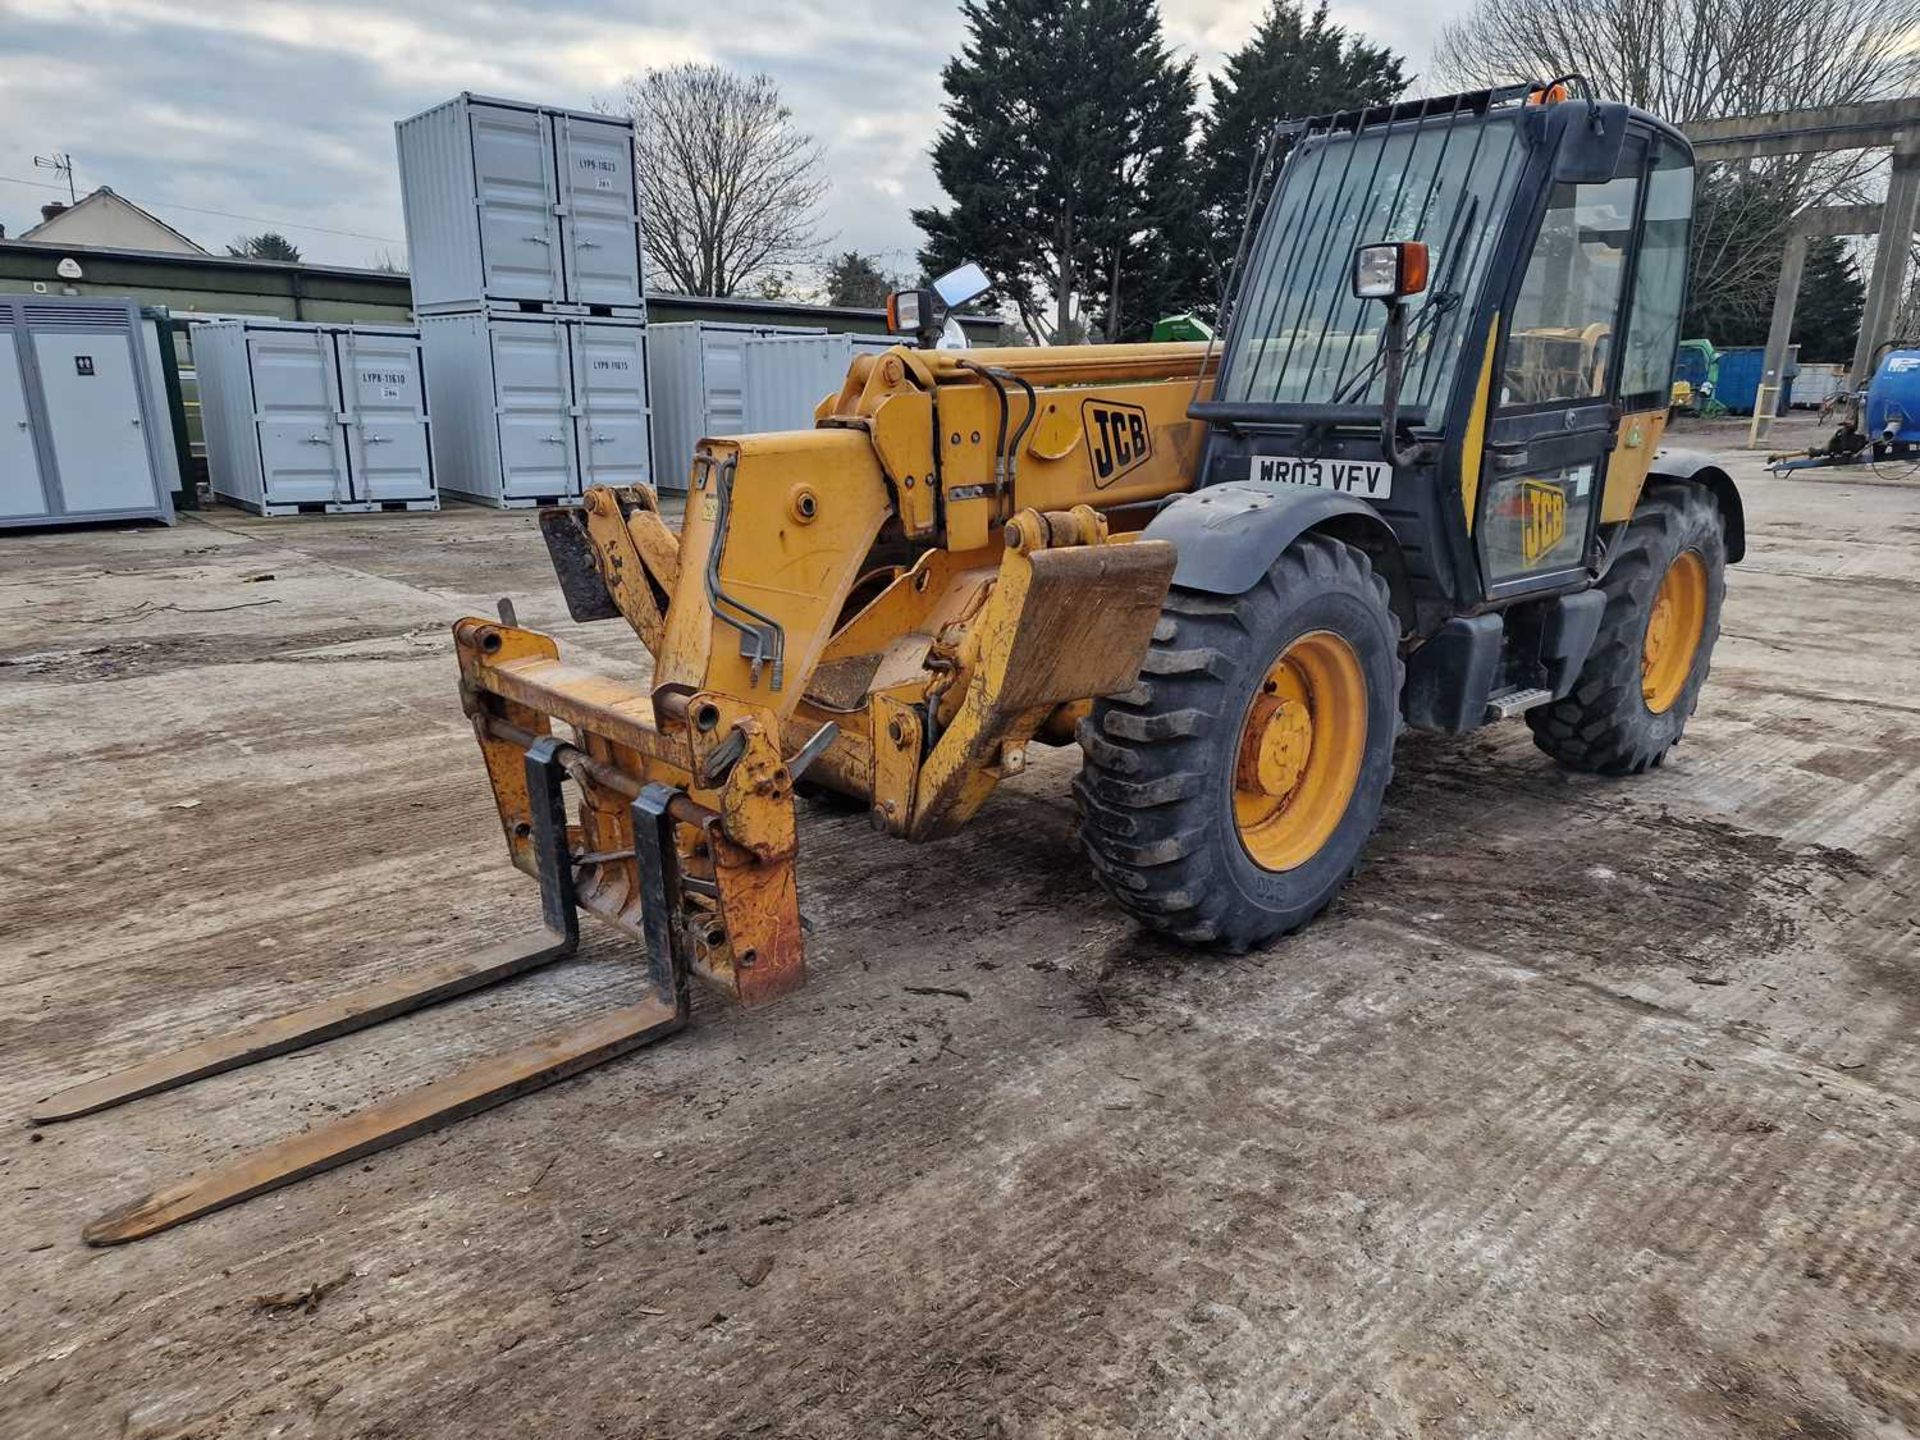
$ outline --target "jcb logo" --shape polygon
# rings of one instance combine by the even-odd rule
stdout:
[[[1522,551],[1526,565],[1535,565],[1561,542],[1566,533],[1567,501],[1564,489],[1556,483],[1527,479],[1521,486],[1522,511],[1521,526]]]
[[[1083,403],[1083,419],[1087,442],[1094,467],[1095,488],[1104,488],[1151,457],[1152,443],[1145,410],[1139,406],[1089,400]]]

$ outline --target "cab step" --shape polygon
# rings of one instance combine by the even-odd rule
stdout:
[[[1512,718],[1540,705],[1551,702],[1555,697],[1550,689],[1513,687],[1493,694],[1489,697],[1487,709],[1487,722]]]

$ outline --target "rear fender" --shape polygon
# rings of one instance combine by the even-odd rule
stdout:
[[[1648,483],[1664,479],[1686,481],[1703,485],[1711,492],[1721,512],[1728,563],[1743,560],[1745,548],[1745,530],[1744,507],[1738,489],[1729,473],[1707,456],[1698,452],[1674,448],[1663,448],[1655,456],[1647,478]]]
[[[1409,584],[1397,537],[1376,511],[1356,497],[1328,490],[1260,481],[1234,481],[1182,495],[1160,512],[1146,527],[1143,538],[1169,540],[1178,554],[1173,585],[1220,595],[1240,595],[1256,584],[1289,545],[1309,531],[1329,534],[1364,551],[1388,584],[1403,628],[1411,627],[1413,613]]]

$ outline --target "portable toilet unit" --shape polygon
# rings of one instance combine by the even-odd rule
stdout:
[[[411,326],[310,324],[265,320],[227,320],[193,326],[192,343],[210,484],[215,497],[262,515],[438,509],[419,335]]]
[[[833,334],[759,334],[747,338],[744,351],[744,434],[813,428],[815,410],[822,399],[839,393],[856,354],[881,352],[903,342],[885,335],[837,333]]]
[[[426,365],[428,395],[435,417],[435,455],[442,491],[482,504],[515,508],[577,501],[586,486],[648,484],[652,475],[648,359],[649,328],[632,320],[491,312],[421,315],[419,325]]]
[[[1868,387],[1865,432],[1873,441],[1890,444],[1902,455],[1920,441],[1920,349],[1905,348],[1889,351],[1882,359]]]
[[[395,126],[415,315],[481,309],[614,315],[638,310],[644,305],[632,120],[464,93]]]
[[[661,490],[686,491],[693,455],[700,439],[749,433],[746,418],[746,345],[756,337],[780,335],[825,335],[820,327],[763,327],[700,320],[649,326],[651,379],[654,402],[653,468]]]
[[[134,519],[174,520],[173,493],[182,476],[173,405],[159,333],[161,312],[144,312],[135,300],[82,297],[0,296],[0,528]]]

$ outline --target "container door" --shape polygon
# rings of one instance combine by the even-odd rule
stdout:
[[[470,113],[484,288],[490,298],[550,302],[563,298],[551,128],[547,115],[474,103]]]
[[[716,326],[703,328],[700,335],[700,364],[703,417],[700,438],[738,435],[745,432],[745,346],[754,331]]]
[[[353,498],[373,502],[430,499],[433,491],[419,342],[408,336],[369,334],[347,330],[336,335]]]
[[[575,386],[578,397],[578,444],[584,484],[631,485],[650,483],[650,423],[644,329],[637,325],[581,324],[573,326]]]
[[[21,374],[17,341],[12,330],[0,330],[0,517],[39,516],[50,510],[40,476],[31,417]]]
[[[504,499],[556,499],[580,494],[566,328],[558,321],[502,322],[492,325],[491,330]]]
[[[40,373],[55,464],[67,514],[155,508],[157,496],[131,346],[123,321],[121,333],[35,333],[32,338]]]
[[[629,307],[642,305],[635,185],[635,161],[631,131],[624,126],[559,115],[553,119],[561,180],[571,299],[579,303]]]
[[[267,505],[326,504],[352,500],[331,337],[316,330],[268,330],[251,331],[246,338],[264,485],[262,502]]]

